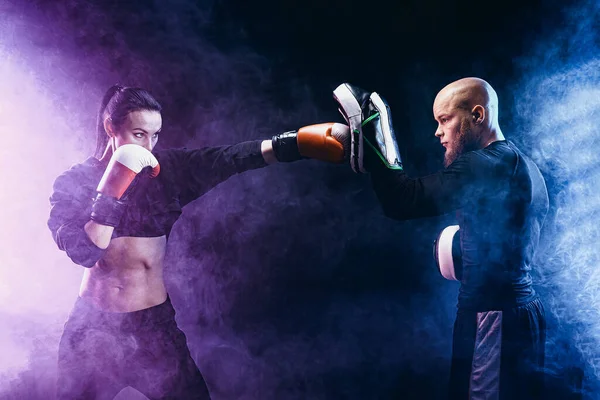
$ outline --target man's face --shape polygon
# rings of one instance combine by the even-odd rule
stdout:
[[[477,141],[472,126],[472,115],[466,110],[455,107],[451,98],[445,97],[438,97],[434,103],[433,111],[435,120],[438,122],[438,127],[435,133],[436,137],[440,138],[441,144],[446,148],[444,159],[444,166],[447,167],[453,162],[462,154],[468,151],[475,149]]]
[[[117,148],[125,144],[136,144],[142,146],[151,152],[158,140],[158,136],[162,126],[162,118],[160,113],[156,111],[141,110],[130,112],[123,124],[116,129],[115,136],[115,144]]]

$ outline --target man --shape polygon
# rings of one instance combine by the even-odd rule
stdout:
[[[458,220],[462,269],[454,274],[460,281],[457,315],[454,326],[449,393],[451,399],[533,399],[542,397],[542,369],[544,361],[545,319],[543,306],[532,286],[532,279],[529,272],[543,222],[548,211],[548,195],[544,180],[537,166],[511,142],[505,139],[498,122],[498,98],[493,88],[481,78],[464,78],[447,85],[436,96],[433,107],[433,115],[438,124],[435,134],[446,149],[443,170],[422,178],[410,178],[403,171],[387,104],[375,93],[370,94],[349,84],[340,85],[333,94],[352,132],[351,165],[356,172],[370,172],[374,189],[386,215],[397,220],[434,216],[454,211]]]

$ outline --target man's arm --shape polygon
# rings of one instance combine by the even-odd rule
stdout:
[[[348,83],[343,83],[336,88],[333,94],[339,110],[350,127],[351,143],[350,163],[354,171],[358,173],[370,172],[374,189],[386,215],[392,218],[402,220],[439,215],[460,207],[463,196],[468,196],[474,186],[477,156],[467,153],[445,170],[422,178],[413,179],[408,177],[404,171],[393,125],[391,111],[387,102],[375,92],[370,92]]]
[[[460,208],[466,199],[481,195],[482,188],[477,188],[477,168],[483,168],[475,152],[470,152],[463,155],[447,168],[436,173],[420,178],[411,178],[403,171],[392,170],[387,168],[381,163],[374,163],[371,173],[372,185],[386,216],[399,220],[404,220],[441,215]]]

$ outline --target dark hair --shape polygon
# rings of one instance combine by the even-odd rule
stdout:
[[[150,93],[144,89],[131,87],[123,87],[119,85],[114,85],[108,89],[103,98],[97,119],[96,146],[95,157],[100,158],[103,154],[106,148],[108,141],[108,137],[104,127],[104,121],[108,116],[116,128],[121,126],[130,112],[144,110],[161,112],[162,107]]]

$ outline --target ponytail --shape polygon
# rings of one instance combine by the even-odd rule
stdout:
[[[105,111],[107,106],[109,102],[114,96],[118,92],[124,89],[121,85],[113,85],[108,89],[103,97],[101,105],[97,116],[96,137],[96,144],[95,157],[98,158],[102,157],[107,145],[108,141],[108,137],[104,127]]]

